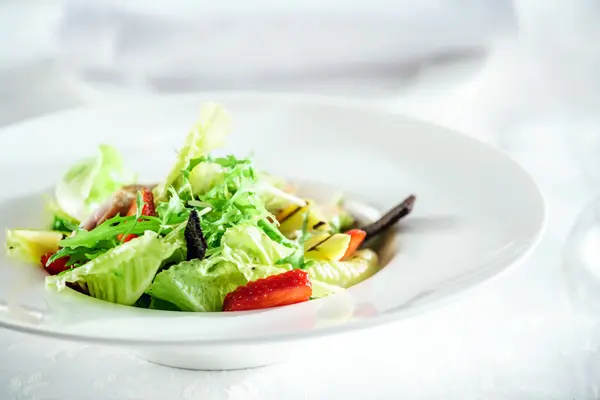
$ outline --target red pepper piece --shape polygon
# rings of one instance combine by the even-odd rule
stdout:
[[[344,233],[350,235],[351,239],[345,254],[344,255],[341,260],[346,260],[350,258],[355,253],[366,238],[366,231],[359,229],[353,229]]]
[[[144,189],[142,192],[142,199],[144,203],[141,211],[141,215],[146,216],[156,216],[156,213],[154,203],[154,198],[153,194],[150,190]],[[134,200],[131,205],[126,215],[128,216],[137,215],[137,200]],[[134,234],[129,234],[122,242],[127,242],[139,236]],[[124,235],[120,234],[116,236],[118,240],[122,240]]]

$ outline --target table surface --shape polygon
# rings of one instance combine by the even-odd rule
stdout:
[[[338,86],[330,90],[366,98],[384,107],[452,127],[501,147],[531,171],[546,196],[550,212],[548,231],[537,250],[522,264],[456,302],[422,316],[326,344],[314,343],[301,358],[266,368],[241,371],[207,372],[172,369],[143,362],[117,349],[49,340],[4,330],[0,331],[0,399],[188,399],[329,399],[334,398],[431,399],[600,399],[600,330],[594,317],[574,311],[564,292],[561,251],[567,232],[583,206],[597,194],[595,156],[600,148],[598,107],[600,103],[600,77],[595,75],[600,59],[594,46],[573,51],[574,36],[569,44],[551,48],[533,36],[499,43],[487,58],[443,68],[429,68],[411,78],[402,89],[374,94]],[[4,125],[32,116],[104,100],[65,77],[50,60],[39,59],[17,69],[0,72],[0,125]]]

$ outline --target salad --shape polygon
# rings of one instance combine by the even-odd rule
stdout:
[[[54,220],[47,229],[7,229],[6,249],[9,256],[35,264],[47,272],[46,285],[48,289],[60,291],[69,288],[101,300],[123,305],[163,310],[196,312],[239,311],[281,306],[323,297],[361,282],[379,270],[377,252],[365,246],[369,240],[387,229],[412,211],[415,198],[410,196],[378,221],[361,228],[340,200],[333,204],[318,204],[313,200],[300,197],[286,181],[256,168],[251,159],[232,156],[214,157],[213,150],[224,147],[232,127],[228,112],[219,103],[202,104],[199,118],[189,133],[173,167],[159,184],[140,184],[117,149],[108,145],[100,145],[96,156],[81,160],[66,171],[46,205]]]

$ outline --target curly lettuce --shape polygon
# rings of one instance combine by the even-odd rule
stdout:
[[[225,168],[218,163],[210,162],[201,162],[192,169],[188,178],[194,195],[201,195],[207,193],[209,190],[218,185],[223,184],[225,176]]]
[[[243,223],[249,223],[255,225],[271,216],[261,199],[257,196],[255,187],[256,179],[254,169],[251,162],[245,159],[237,159],[229,157],[225,159],[218,159],[214,162],[219,162],[225,170],[222,183],[214,186],[204,194],[198,196],[198,202],[200,206],[209,208],[210,212],[206,213],[201,220],[202,229],[209,249],[217,249],[221,246],[221,239],[227,230]],[[209,254],[213,253],[209,250]]]
[[[207,103],[202,106],[200,112],[200,117],[187,136],[185,143],[179,154],[175,164],[163,182],[155,188],[154,193],[157,202],[166,201],[169,195],[169,188],[173,188],[178,192],[186,182],[185,176],[181,172],[188,169],[192,161],[207,155],[212,151],[223,146],[232,128],[232,126],[229,115],[222,106],[214,103]]]

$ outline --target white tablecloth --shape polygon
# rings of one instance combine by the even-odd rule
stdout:
[[[530,170],[545,192],[551,213],[547,234],[537,250],[526,262],[453,304],[413,319],[346,338],[314,344],[302,358],[266,368],[242,371],[210,372],[177,370],[146,363],[116,349],[54,341],[2,330],[0,336],[0,399],[145,399],[330,399],[334,398],[421,399],[600,399],[600,333],[594,317],[572,311],[563,288],[561,249],[570,226],[583,205],[598,193],[592,184],[597,184],[600,115],[600,75],[596,28],[581,8],[564,17],[565,24],[553,30],[540,23],[517,41],[500,42],[487,60],[427,71],[412,78],[402,90],[386,92],[375,98],[371,92],[368,97],[386,107],[453,127],[501,146]],[[54,70],[50,61],[37,60],[18,70],[0,72],[0,124],[88,102],[93,91],[84,90]],[[343,88],[346,95],[353,89]]]

